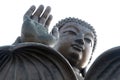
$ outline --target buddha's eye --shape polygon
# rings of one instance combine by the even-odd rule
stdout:
[[[73,31],[65,31],[62,33],[66,34],[71,35],[75,35],[77,34]]]
[[[84,39],[87,43],[91,43],[92,42],[91,39],[87,38],[84,38]]]

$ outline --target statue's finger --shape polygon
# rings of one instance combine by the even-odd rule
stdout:
[[[51,9],[51,7],[49,5],[45,10],[41,17],[40,17],[39,21],[41,24],[45,24],[48,17],[50,13]]]
[[[32,5],[24,15],[24,19],[27,15],[27,17],[31,17],[36,7],[33,5],[33,7]]]
[[[41,4],[33,15],[32,18],[33,19],[37,21],[38,21],[38,19],[42,13],[44,9],[44,6],[42,5]]]
[[[45,24],[45,27],[48,28],[53,18],[53,17],[54,16],[50,15],[47,20]]]

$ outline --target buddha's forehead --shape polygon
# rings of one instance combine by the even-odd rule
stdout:
[[[60,28],[60,31],[65,30],[72,30],[80,32],[83,31],[81,32],[92,33],[92,32],[89,28],[78,23],[73,22],[69,22],[65,24]]]

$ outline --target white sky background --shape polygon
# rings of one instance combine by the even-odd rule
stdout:
[[[90,24],[96,29],[97,35],[98,40],[96,49],[94,53],[94,59],[101,53],[108,49],[113,48],[111,47],[119,46],[120,44],[120,22],[120,4],[119,0],[2,0],[0,3],[0,40],[0,44],[1,46],[8,45],[12,44],[15,40],[20,34],[22,24],[23,16],[27,9],[32,5],[36,5],[37,7],[41,4],[44,4],[46,8],[48,5],[52,7],[52,11],[51,13],[53,16],[53,20],[50,26],[51,27],[60,20],[65,18],[68,17],[75,17],[84,20]]]

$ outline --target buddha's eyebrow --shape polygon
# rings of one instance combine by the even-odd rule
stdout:
[[[77,32],[79,32],[79,31],[78,27],[73,25],[69,25],[69,26],[64,27],[61,29],[66,30],[66,29],[69,30],[73,30]]]
[[[89,36],[94,39],[94,34],[93,36],[92,32],[90,32],[85,35],[88,36]]]

